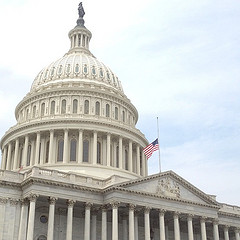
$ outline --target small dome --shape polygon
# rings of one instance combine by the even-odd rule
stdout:
[[[35,79],[30,90],[34,91],[43,86],[51,84],[56,82],[77,81],[91,81],[96,84],[101,84],[110,86],[122,92],[123,90],[121,84],[116,75],[112,72],[110,68],[106,67],[104,64],[99,61],[91,54],[83,52],[77,52],[69,53],[64,56],[43,69],[38,75]]]

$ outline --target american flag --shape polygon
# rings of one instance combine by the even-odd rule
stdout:
[[[158,137],[156,140],[151,143],[146,147],[143,149],[144,154],[148,157],[146,158],[149,159],[152,155],[153,152],[159,150]]]

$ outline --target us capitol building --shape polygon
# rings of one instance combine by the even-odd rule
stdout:
[[[163,172],[155,175],[148,175],[147,160],[143,153],[143,148],[149,144],[144,135],[135,126],[138,120],[138,111],[124,93],[121,83],[116,75],[90,52],[89,45],[92,34],[84,25],[84,10],[80,2],[78,10],[79,14],[76,27],[69,32],[71,46],[69,51],[61,58],[42,69],[35,79],[29,92],[17,106],[15,112],[17,124],[9,129],[1,139],[2,157],[0,175],[0,240],[112,240],[240,240],[240,207],[219,203],[214,197],[203,192],[172,171]]]

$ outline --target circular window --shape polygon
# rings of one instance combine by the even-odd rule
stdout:
[[[47,223],[48,221],[48,217],[44,215],[43,214],[40,218],[40,222],[43,223]]]

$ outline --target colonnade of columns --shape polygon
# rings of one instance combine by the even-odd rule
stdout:
[[[89,41],[90,41],[89,37],[85,34],[79,33],[80,34],[75,34],[71,36],[71,48],[79,47],[83,47],[88,49],[89,47]]]
[[[122,228],[121,239],[135,240],[139,240],[139,217],[143,209],[144,231],[144,239],[149,240],[156,239],[163,240],[167,239],[165,231],[166,231],[165,210],[161,209],[157,209],[159,218],[158,226],[159,230],[159,236],[153,236],[151,216],[151,208],[147,207],[136,208],[134,204],[125,205],[125,212],[122,219]],[[108,224],[108,220],[107,213],[109,209],[111,212],[111,229],[112,233],[111,240],[118,240],[119,239],[119,202],[113,202],[108,205],[104,205],[96,208],[92,203],[85,203],[84,226],[84,240],[97,240],[97,214],[101,212],[101,240],[107,240]],[[22,201],[21,213],[21,217],[18,240],[33,240],[36,204],[38,196],[32,193],[29,198]],[[219,240],[219,223],[217,219],[211,220],[203,217],[199,217],[188,214],[187,218],[188,240],[194,240],[193,219],[194,217],[198,219],[201,226],[201,240],[207,239],[206,222],[212,225],[213,232],[213,236],[207,236],[215,240]],[[48,223],[47,240],[54,240],[54,228],[55,208],[56,202],[58,199],[54,197],[49,197],[49,208]],[[66,200],[67,208],[67,217],[66,236],[66,240],[72,240],[73,234],[73,213],[76,202],[75,200]],[[174,227],[174,240],[181,240],[180,223],[180,219],[183,214],[176,212],[172,212],[173,223]],[[239,234],[240,230],[239,228],[222,225],[221,226],[224,230],[224,240],[229,240],[229,229],[235,232],[234,240],[240,240]]]
[[[110,133],[105,133],[94,131],[90,132],[86,132],[82,130],[73,130],[65,129],[63,133],[57,131],[51,130],[47,132],[39,132],[15,139],[4,146],[3,151],[1,169],[6,170],[17,170],[21,167],[46,164],[53,164],[61,162],[65,164],[72,162],[80,163],[87,162],[93,164],[100,164],[111,167],[115,167],[133,172],[139,175],[146,176],[147,174],[147,160],[142,150],[144,146],[142,146],[138,143],[119,135],[113,135]],[[89,160],[83,159],[84,152],[88,151]],[[84,149],[84,141],[88,141],[88,150]],[[73,149],[72,141],[75,141],[75,150]],[[62,145],[58,144],[60,140],[64,141]],[[61,149],[62,147],[62,160],[61,157]],[[70,155],[74,157],[70,160]]]

